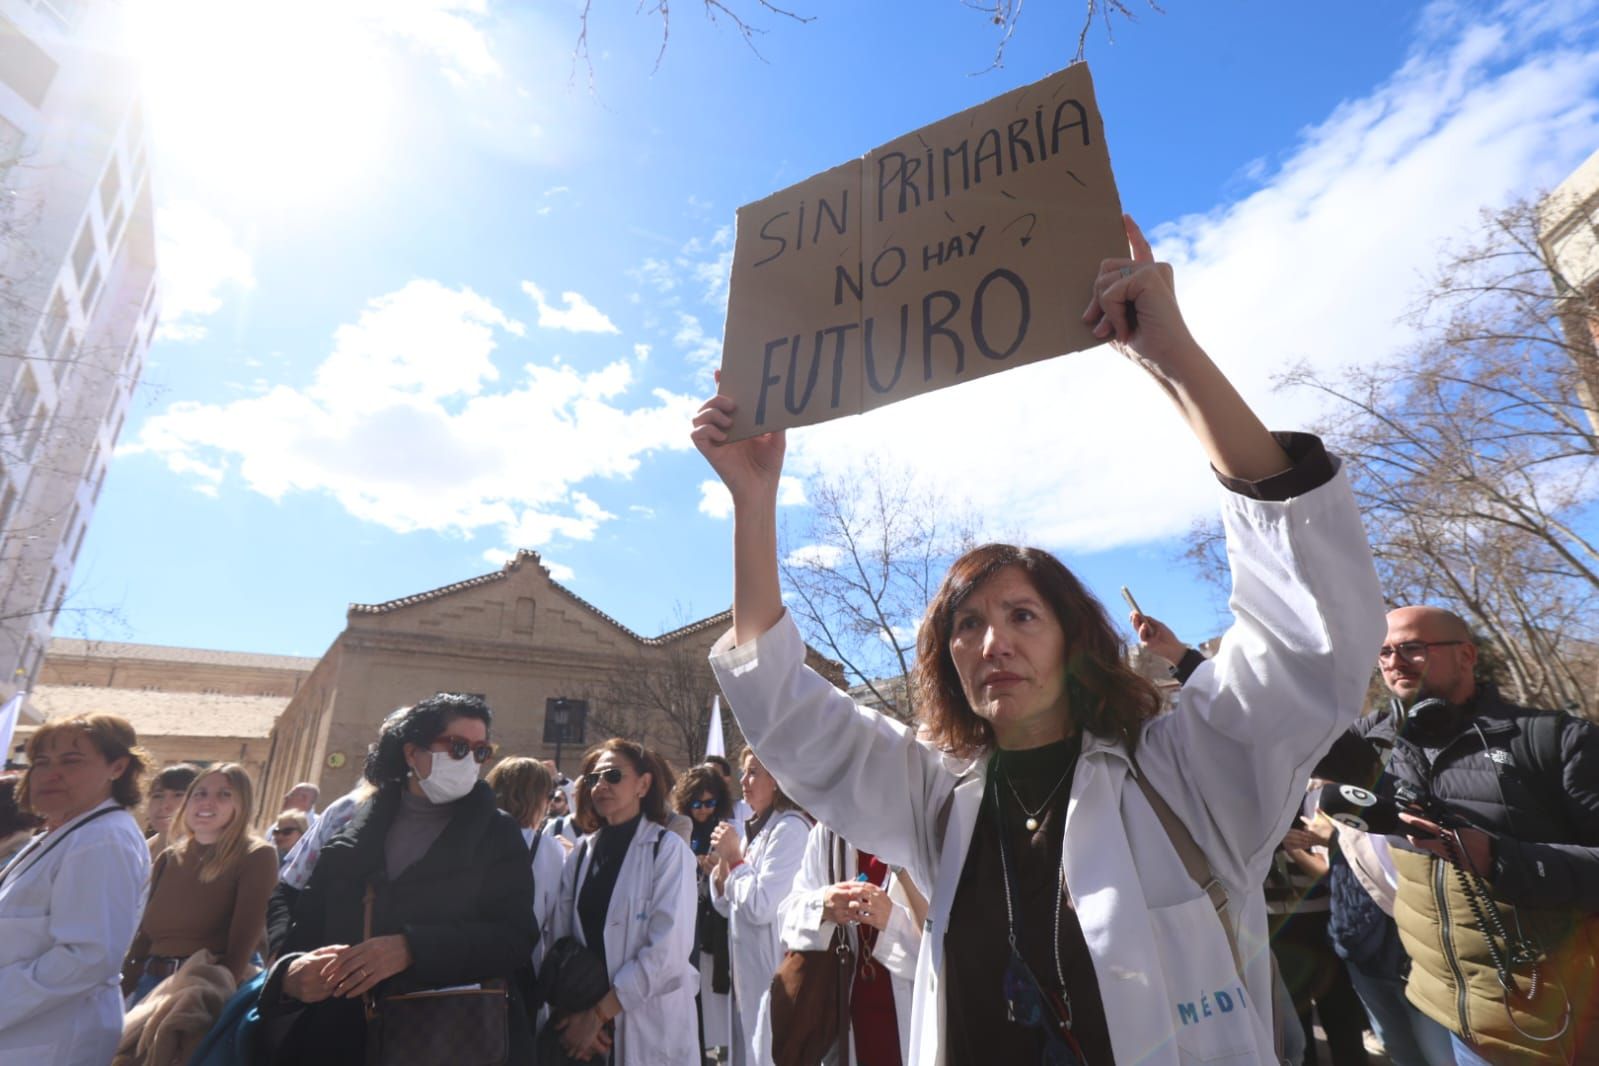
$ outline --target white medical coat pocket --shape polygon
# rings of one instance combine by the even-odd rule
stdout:
[[[1242,980],[1238,973],[1219,917],[1209,897],[1202,896],[1180,904],[1150,909],[1148,913],[1163,968],[1180,1062],[1218,1066],[1255,1062],[1258,1056],[1254,1015]]]

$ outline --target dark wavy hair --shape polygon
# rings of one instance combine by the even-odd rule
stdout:
[[[615,753],[625,759],[637,775],[651,775],[651,786],[640,802],[645,819],[664,826],[668,819],[668,772],[657,754],[630,740],[613,737],[592,748],[585,754],[576,784],[573,818],[576,824],[585,833],[595,832],[602,824],[593,808],[590,787],[586,778],[605,753]]]
[[[733,803],[729,786],[715,766],[703,764],[688,769],[678,781],[671,798],[672,808],[681,814],[690,815],[689,804],[701,794],[709,791],[716,805],[712,813],[712,821],[722,821],[731,818],[733,813]]]
[[[1102,605],[1058,559],[1043,550],[991,543],[969,551],[954,562],[928,608],[917,637],[917,661],[912,674],[922,727],[935,747],[964,756],[995,744],[992,725],[974,712],[966,698],[949,649],[955,612],[973,591],[1004,568],[1020,569],[1054,614],[1065,635],[1068,711],[1074,726],[1099,736],[1121,740],[1130,752],[1135,750],[1142,723],[1160,711],[1160,697],[1152,684],[1126,665],[1121,641]]]
[[[447,730],[449,723],[460,718],[473,718],[483,722],[487,731],[492,729],[493,713],[482,697],[463,693],[438,693],[409,707],[401,708],[389,714],[382,724],[377,742],[369,748],[363,768],[363,778],[377,788],[404,785],[409,773],[409,766],[405,760],[404,747],[408,742],[424,749]]]
[[[23,774],[8,771],[0,774],[0,840],[21,831],[35,829],[42,824],[42,819],[19,805],[18,798]]]

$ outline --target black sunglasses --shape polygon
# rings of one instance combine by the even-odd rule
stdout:
[[[286,835],[301,832],[297,827],[287,826],[275,826],[270,830],[270,834],[275,836],[280,835]]]
[[[624,778],[624,773],[620,768],[613,767],[602,771],[594,771],[583,774],[583,779],[591,790],[602,780],[611,785],[618,785]]]
[[[705,809],[714,809],[717,805],[716,800],[694,800],[688,803],[688,809],[695,811]]]
[[[457,736],[442,736],[433,741],[430,748],[441,753],[447,753],[455,760],[463,759],[470,753],[478,764],[484,764],[494,753],[494,745],[486,742],[474,744],[465,738]]]

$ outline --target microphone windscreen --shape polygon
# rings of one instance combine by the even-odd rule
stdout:
[[[1325,786],[1319,791],[1318,808],[1332,820],[1356,830],[1385,835],[1403,835],[1411,830],[1399,819],[1400,807],[1395,801],[1354,785],[1332,783]]]

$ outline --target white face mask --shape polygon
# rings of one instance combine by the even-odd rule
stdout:
[[[431,752],[431,768],[428,776],[420,779],[421,788],[428,799],[435,804],[450,803],[463,797],[471,791],[478,779],[478,765],[471,755],[456,760],[446,752]]]

